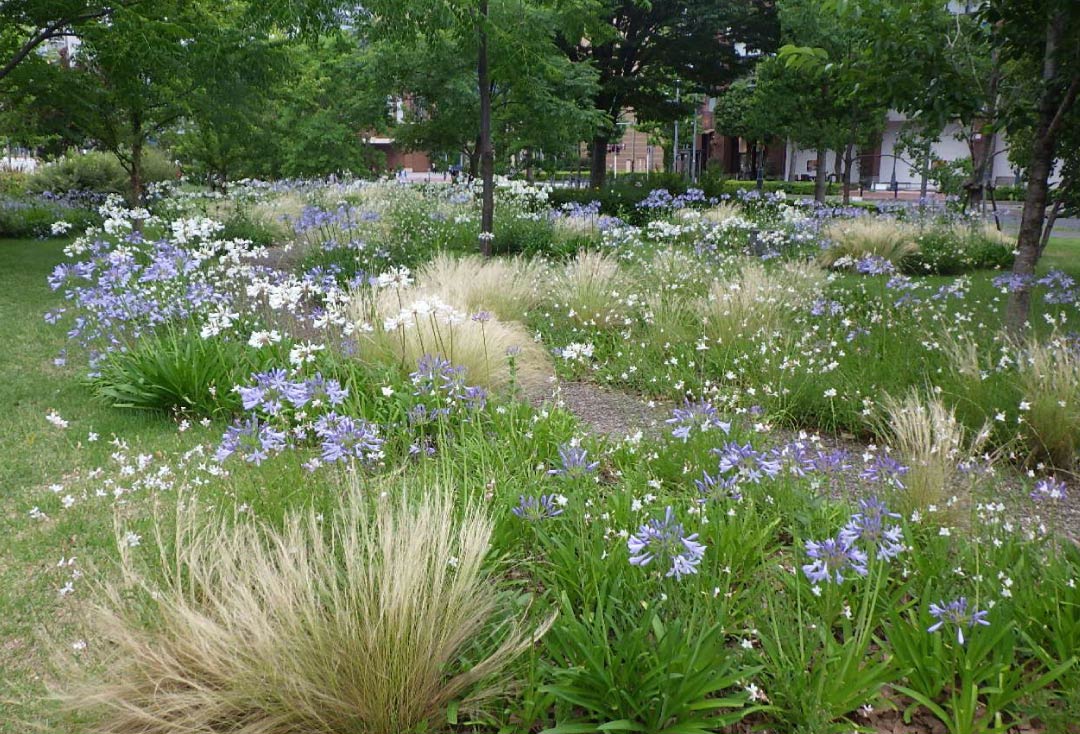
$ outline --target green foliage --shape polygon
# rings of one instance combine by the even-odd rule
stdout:
[[[900,262],[903,272],[914,275],[936,274],[941,275],[956,275],[976,269],[1002,270],[1011,267],[1015,256],[1014,251],[1015,244],[1011,238],[985,227],[959,225],[951,227],[934,227],[920,233],[915,238],[919,250]]]
[[[21,197],[14,198],[0,197],[0,237],[24,238],[53,236],[52,224],[62,221],[69,223],[75,231],[79,231],[99,221],[97,215],[88,209],[60,201],[55,201],[41,198]]]
[[[125,194],[128,190],[128,175],[116,155],[112,153],[97,151],[82,153],[72,151],[56,161],[43,166],[28,179],[28,187],[30,191],[63,194],[70,192],[82,192]],[[148,183],[175,180],[177,170],[164,151],[156,148],[149,148],[144,153],[143,172],[144,181]]]
[[[931,637],[927,632],[934,620],[927,611],[932,596],[924,595],[918,609],[907,619],[898,614],[893,615],[888,638],[895,651],[897,664],[908,669],[909,685],[894,685],[894,689],[912,698],[912,702],[905,711],[905,719],[909,721],[913,711],[922,706],[931,711],[946,727],[950,734],[980,734],[1005,731],[1024,719],[1007,713],[1012,704],[1054,684],[1076,665],[1076,658],[1071,656],[1060,662],[1048,661],[1031,671],[1018,661],[1018,648],[1025,636],[1024,631],[1002,615],[990,614],[989,629],[970,629],[964,643],[946,637],[954,632],[951,628]]]
[[[586,609],[576,610],[564,596],[561,614],[544,640],[552,660],[549,671],[553,682],[543,688],[571,712],[545,734],[589,734],[593,732],[625,731],[646,734],[705,734],[736,723],[753,711],[744,692],[735,692],[737,684],[757,671],[736,665],[737,655],[725,646],[723,630],[718,624],[707,628],[686,619],[664,620],[657,611],[626,603],[607,592]]]
[[[98,375],[90,379],[91,389],[96,398],[115,407],[148,411],[192,413],[203,416],[227,417],[240,409],[240,400],[232,388],[238,384],[246,384],[251,374],[259,371],[271,360],[273,350],[266,348],[257,351],[237,342],[218,338],[203,338],[193,326],[173,325],[161,328],[142,338],[126,350],[108,352],[99,366]]]
[[[929,177],[936,185],[938,191],[948,196],[959,197],[965,193],[964,185],[971,177],[973,170],[973,165],[970,157],[947,161],[940,161],[930,169]]]
[[[763,660],[765,664],[764,678],[778,717],[795,732],[821,734],[851,731],[851,717],[860,707],[877,699],[883,686],[897,680],[899,669],[886,650],[871,650],[879,624],[888,568],[885,562],[876,558],[871,560],[869,576],[859,581],[853,593],[828,583],[822,597],[808,596],[800,576],[783,580],[783,587],[772,594],[767,602],[770,628],[762,637]],[[846,613],[841,612],[841,598],[851,599]]]

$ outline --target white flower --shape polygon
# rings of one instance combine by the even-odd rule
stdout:
[[[317,353],[325,349],[324,345],[306,342],[292,347],[289,356],[289,363],[296,367],[299,367],[306,363],[310,363],[314,361]]]
[[[54,222],[51,226],[51,234],[56,236],[65,234],[70,231],[72,227],[71,223],[62,220]]]
[[[390,397],[395,394],[395,392],[392,387],[388,386],[383,386],[381,389],[382,395],[385,397]]]
[[[45,418],[49,423],[58,428],[65,429],[69,427],[69,422],[63,418],[54,410],[50,410],[46,415]]]
[[[71,646],[73,651],[78,652],[82,652],[87,648],[87,644],[84,640],[80,639],[73,642]]]
[[[248,345],[256,349],[281,342],[281,334],[275,330],[268,331],[256,331],[252,333],[248,341]]]
[[[824,397],[828,399],[835,398],[838,394],[836,388],[830,388],[824,391]]]
[[[140,545],[142,539],[140,535],[134,532],[130,531],[125,534],[123,541],[127,547],[136,547]]]

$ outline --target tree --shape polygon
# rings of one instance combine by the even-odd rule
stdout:
[[[115,0],[111,2],[102,2],[94,0],[6,0],[0,4],[0,82],[45,42],[73,34],[80,25],[105,20],[117,10],[134,4],[137,0]]]
[[[267,127],[278,159],[274,175],[309,176],[336,172],[369,173],[381,164],[381,154],[368,144],[369,136],[387,131],[389,110],[386,96],[377,77],[383,72],[374,56],[353,33],[343,31],[326,34],[322,38],[292,49],[290,54],[296,74],[285,81],[275,98]]]
[[[195,75],[194,84],[183,105],[183,115],[163,138],[177,158],[190,171],[204,177],[211,187],[225,187],[232,175],[250,175],[271,149],[276,150],[268,124],[273,118],[271,110],[279,107],[280,92],[286,81],[296,77],[290,46],[283,39],[252,33],[241,14],[243,6],[233,5],[233,15],[222,20],[218,27],[217,54],[212,67]],[[191,57],[190,62],[206,67],[206,60]]]
[[[882,103],[905,114],[911,122],[906,139],[917,160],[929,162],[931,145],[951,122],[959,126],[958,136],[967,143],[972,165],[965,185],[967,207],[980,203],[993,163],[993,139],[1000,127],[999,112],[1002,77],[1001,58],[991,47],[991,27],[970,14],[953,12],[940,0],[827,0],[823,7],[850,28],[857,29],[862,39],[861,52],[866,68],[873,69]]]
[[[591,105],[596,76],[588,66],[571,63],[549,43],[550,11],[544,7],[496,2],[491,8],[493,33],[490,51],[492,87],[492,136],[497,162],[506,163],[514,155],[531,161],[537,155],[566,151],[576,146],[596,122],[597,116]],[[479,96],[471,61],[461,53],[452,34],[443,32],[405,43],[385,40],[372,43],[373,63],[389,82],[383,93],[406,100],[402,122],[393,130],[396,142],[406,148],[464,155],[469,161],[470,175],[479,173],[478,127]],[[542,34],[539,38],[528,38],[528,34]],[[531,49],[532,53],[521,53],[522,48]]]
[[[1080,4],[1066,0],[990,0],[981,17],[993,26],[993,42],[996,50],[1009,65],[1007,69],[1018,76],[1035,71],[1035,92],[1031,105],[1019,104],[1005,108],[1008,129],[1029,129],[1029,152],[1026,157],[1027,188],[1022,213],[1013,272],[1014,281],[1006,311],[1006,323],[1013,332],[1023,331],[1028,321],[1034,272],[1044,243],[1045,213],[1049,197],[1049,180],[1063,139],[1076,137],[1076,102],[1080,89]]]
[[[365,27],[366,34],[374,41],[389,41],[403,48],[452,48],[463,59],[474,61],[477,121],[475,141],[482,185],[482,198],[479,248],[486,256],[492,253],[494,202],[494,151],[493,102],[501,89],[521,84],[523,77],[533,81],[539,77],[529,71],[546,65],[554,48],[552,35],[542,14],[548,7],[540,0],[416,0],[407,4],[396,0],[372,0],[364,5],[369,14]],[[469,101],[458,86],[450,100],[460,108],[466,107]],[[432,110],[438,100],[430,98],[427,103]],[[439,77],[454,78],[440,73]]]
[[[714,93],[746,71],[755,53],[772,50],[776,45],[777,27],[772,0],[593,0],[581,3],[566,14],[559,30],[559,44],[573,63],[590,62],[599,73],[598,88],[592,105],[605,116],[591,138],[591,185],[598,188],[604,183],[608,145],[619,136],[616,123],[624,110],[631,108],[640,123],[672,121],[691,112],[688,104],[674,102],[676,84],[689,96],[694,93]]]
[[[849,201],[852,169],[856,150],[868,144],[881,133],[887,109],[883,80],[874,62],[863,53],[865,38],[858,25],[846,23],[813,0],[783,0],[779,7],[784,42],[778,57],[784,62],[783,68],[774,67],[772,91],[775,105],[788,110],[789,137],[801,143],[809,144],[817,150],[815,198],[823,202],[826,189],[825,150],[835,150],[838,163],[842,160],[843,195],[845,204]],[[800,113],[790,107],[797,99],[806,105]]]
[[[189,0],[157,0],[153,3],[132,4],[115,8],[107,18],[85,23],[81,28],[78,52],[70,67],[57,67],[48,93],[42,95],[44,103],[63,110],[66,124],[90,143],[115,154],[128,174],[132,202],[141,200],[143,192],[142,161],[144,149],[189,112],[192,96],[220,74],[228,73],[244,60],[239,52],[246,47],[254,48],[258,41],[229,23],[240,15],[237,3],[193,2]]]
[[[487,256],[492,253],[494,201],[494,156],[491,133],[491,105],[492,87],[490,75],[489,35],[492,31],[489,10],[490,0],[420,0],[403,4],[397,0],[372,0],[364,5],[369,14],[365,30],[375,40],[389,40],[406,45],[445,35],[453,40],[463,57],[473,59],[475,63],[479,113],[477,144],[479,154],[482,183],[481,225],[479,239],[480,250]]]

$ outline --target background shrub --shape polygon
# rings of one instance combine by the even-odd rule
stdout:
[[[78,233],[99,219],[95,212],[85,207],[74,204],[66,200],[52,200],[41,197],[24,197],[7,198],[0,196],[0,237],[21,238],[47,237],[52,235],[52,225],[61,220],[70,223],[72,233]]]
[[[42,167],[30,177],[27,183],[29,190],[36,193],[49,192],[60,194],[71,192],[87,192],[125,194],[129,188],[129,176],[113,153],[91,151],[86,153],[69,153],[56,161]],[[175,179],[175,166],[159,148],[146,148],[142,163],[144,184]]]

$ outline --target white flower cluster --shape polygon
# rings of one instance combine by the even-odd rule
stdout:
[[[416,325],[420,319],[429,319],[452,326],[466,321],[466,315],[448,304],[435,297],[430,297],[417,300],[402,308],[397,314],[384,319],[383,325],[384,331],[394,331],[400,328],[407,329]]]
[[[225,228],[223,224],[207,217],[191,217],[170,222],[170,228],[173,241],[178,244],[187,244],[195,240],[206,241],[212,239]]]
[[[575,342],[567,345],[560,350],[559,353],[563,360],[570,362],[585,362],[592,359],[594,351],[594,345],[591,343],[577,343]]]

